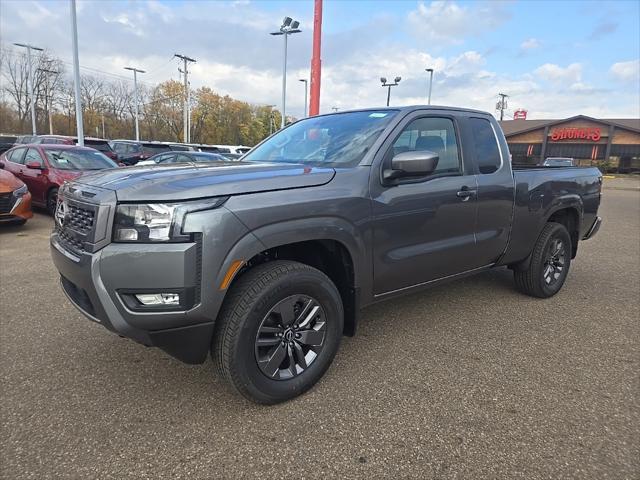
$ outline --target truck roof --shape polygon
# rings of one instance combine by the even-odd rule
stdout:
[[[426,110],[451,111],[471,113],[486,115],[491,115],[489,112],[467,108],[433,105],[410,105],[412,106],[386,107],[377,107],[379,108],[372,107],[356,109],[343,110],[336,112],[328,112],[319,116],[334,115],[344,113],[367,111],[401,111]]]

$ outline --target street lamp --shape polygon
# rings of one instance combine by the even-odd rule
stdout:
[[[22,47],[27,49],[28,69],[27,83],[28,95],[30,101],[30,105],[32,124],[32,133],[34,136],[37,135],[36,128],[35,105],[35,100],[33,97],[33,88],[32,69],[31,54],[31,50],[42,51],[44,49],[27,44],[14,43],[15,46]]]
[[[424,70],[430,73],[429,87],[428,90],[428,105],[431,105],[431,100],[432,86],[434,69],[432,68],[428,68]]]
[[[79,59],[78,45],[77,24],[76,0],[69,0],[70,6],[70,10],[72,37],[73,61],[74,83],[74,90],[76,119],[77,143],[81,148],[84,144],[84,139],[83,116],[81,98],[81,87]]]
[[[387,81],[386,77],[381,77],[380,79],[382,86],[382,87],[386,87],[388,88],[387,101],[386,105],[389,106],[390,102],[390,99],[391,87],[397,86],[401,80],[401,77],[398,76],[394,78],[394,83],[387,83]]]
[[[140,141],[139,128],[139,123],[138,100],[137,74],[138,73],[146,73],[145,71],[132,67],[124,67],[125,70],[133,71],[134,79],[134,93],[135,111],[134,109],[135,115],[135,125],[136,141]]]
[[[304,83],[305,92],[304,101],[304,116],[306,119],[307,115],[307,108],[308,88],[308,81],[305,79],[299,79],[299,81]]]
[[[282,112],[281,128],[284,128],[286,115],[286,80],[287,58],[287,39],[290,34],[298,33],[302,31],[297,27],[301,24],[290,17],[284,17],[282,24],[279,31],[269,33],[272,35],[282,35],[284,38],[283,72],[282,83]]]

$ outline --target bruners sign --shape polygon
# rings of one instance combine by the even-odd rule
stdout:
[[[569,139],[578,140],[585,140],[597,142],[601,139],[601,128],[581,127],[565,127],[553,130],[550,135],[551,141],[556,141]]]

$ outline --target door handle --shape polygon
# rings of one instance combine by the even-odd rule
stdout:
[[[469,189],[468,187],[462,187],[461,190],[456,193],[457,197],[461,198],[463,200],[461,201],[466,201],[470,198],[476,194],[476,190]]]

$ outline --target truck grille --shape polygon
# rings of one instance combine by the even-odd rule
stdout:
[[[65,226],[82,234],[88,234],[92,229],[94,224],[95,212],[73,205],[69,205],[65,217]]]
[[[13,206],[14,200],[12,192],[6,193],[0,193],[0,214],[5,214],[10,212]]]
[[[63,229],[57,226],[56,225],[55,230],[58,235],[58,239],[60,243],[66,249],[72,252],[77,253],[83,253],[85,250],[83,243],[79,240],[75,238],[68,233]]]

